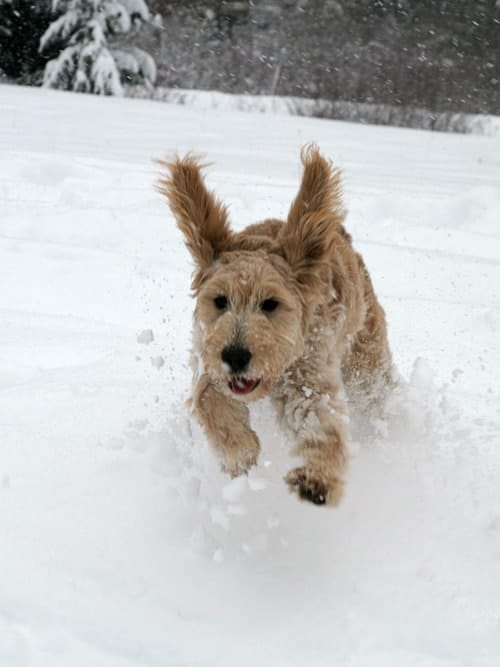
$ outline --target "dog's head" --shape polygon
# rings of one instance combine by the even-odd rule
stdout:
[[[159,181],[159,189],[166,197],[195,262],[193,288],[197,301],[195,312],[195,345],[203,361],[204,370],[222,390],[237,399],[249,402],[268,394],[287,369],[304,351],[304,342],[310,315],[325,297],[334,244],[345,235],[342,224],[345,213],[341,202],[339,173],[320,154],[314,145],[302,150],[303,174],[299,192],[290,209],[286,222],[271,220],[246,228],[243,232],[234,233],[229,226],[227,210],[205,186],[201,172],[202,166],[197,158],[191,155],[160,164],[167,168],[167,176]]]

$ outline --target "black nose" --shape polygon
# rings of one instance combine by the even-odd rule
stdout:
[[[248,364],[252,356],[249,350],[239,345],[230,345],[223,348],[221,356],[223,361],[228,364],[232,372],[236,373],[244,371]]]

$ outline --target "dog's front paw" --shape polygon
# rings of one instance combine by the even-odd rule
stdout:
[[[344,488],[344,481],[333,476],[326,476],[308,466],[304,466],[290,471],[285,477],[285,481],[288,485],[291,491],[297,493],[300,499],[309,501],[317,505],[338,505],[342,497]]]
[[[257,464],[257,455],[253,455],[247,457],[229,461],[226,460],[222,462],[221,467],[222,471],[228,475],[233,478],[243,475],[247,474],[252,467]]]
[[[251,468],[256,465],[260,450],[259,442],[255,436],[249,437],[244,445],[240,443],[232,447],[226,448],[221,464],[222,471],[234,478],[248,473]]]

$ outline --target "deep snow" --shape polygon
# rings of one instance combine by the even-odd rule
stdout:
[[[181,106],[0,86],[0,666],[79,666],[294,667],[496,667],[500,662],[500,467],[499,434],[500,218],[500,140],[492,138],[432,133],[272,115],[197,110]],[[191,384],[188,363],[191,311],[189,258],[164,202],[153,189],[156,169],[150,159],[193,148],[214,162],[207,180],[229,204],[235,228],[270,215],[284,215],[299,183],[299,146],[312,139],[344,170],[349,229],[366,260],[387,315],[394,358],[409,387],[395,398],[387,421],[354,436],[352,472],[345,502],[336,510],[302,504],[288,494],[280,477],[293,464],[268,405],[257,405],[252,414],[264,448],[259,465],[248,478],[230,482],[217,469],[197,425],[190,421],[184,402]]]

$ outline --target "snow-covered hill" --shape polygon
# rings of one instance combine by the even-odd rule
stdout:
[[[429,129],[454,132],[470,133],[495,137],[500,137],[500,117],[482,114],[470,114],[447,112],[431,112],[422,108],[397,107],[385,104],[377,104],[334,101],[318,98],[312,99],[286,96],[230,94],[209,90],[197,90],[161,87],[147,88],[139,86],[130,86],[126,88],[126,95],[134,98],[151,99],[172,103],[183,104],[205,110],[244,111],[263,113],[289,114],[299,116],[326,118],[373,124]]]
[[[0,666],[60,667],[296,667],[496,667],[500,662],[500,482],[499,417],[500,235],[500,143],[497,139],[382,128],[283,116],[200,110],[141,101],[110,99],[0,86]],[[183,402],[189,391],[188,349],[190,344],[189,258],[164,202],[153,189],[156,168],[151,160],[174,151],[196,150],[214,162],[207,180],[230,205],[235,228],[270,215],[284,215],[299,183],[299,146],[313,139],[344,170],[349,229],[364,255],[388,317],[394,357],[409,386],[395,401],[388,422],[354,438],[352,473],[344,505],[335,510],[302,504],[287,493],[281,478],[290,465],[283,436],[277,430],[269,405],[256,406],[252,414],[265,449],[259,465],[248,479],[230,483],[217,469],[197,426],[190,421]]]

